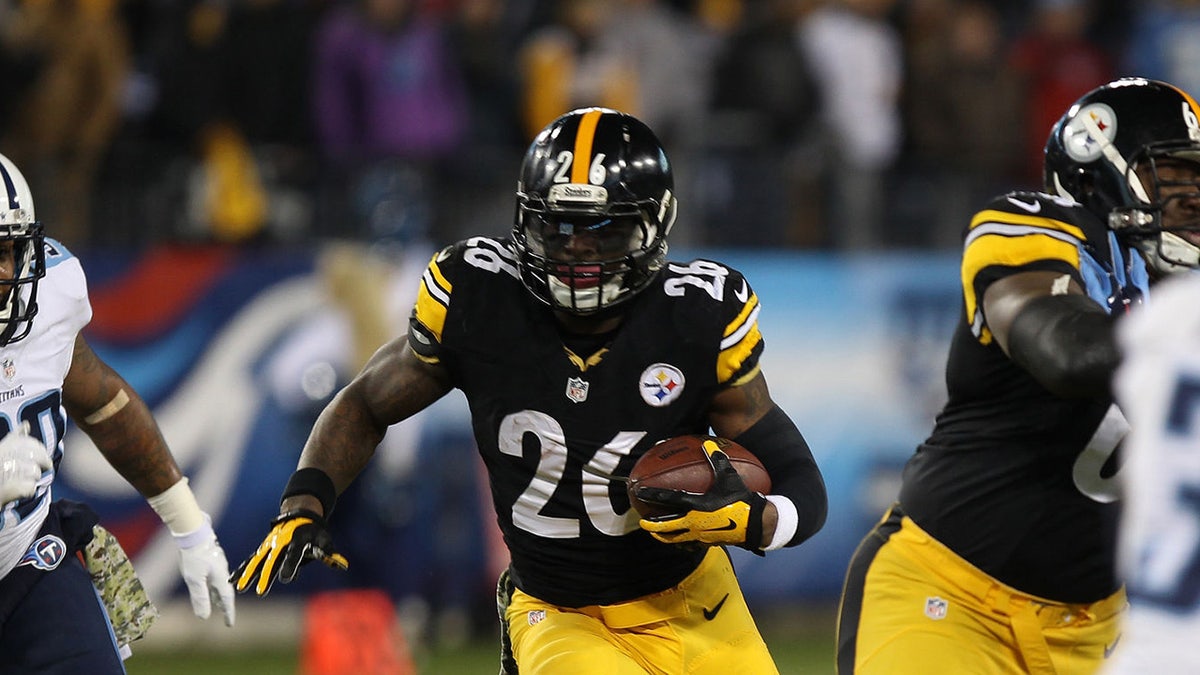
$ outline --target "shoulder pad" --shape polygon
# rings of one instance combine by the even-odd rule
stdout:
[[[435,345],[441,342],[443,330],[456,286],[490,282],[497,275],[519,278],[515,255],[508,240],[500,240],[484,237],[474,237],[445,247],[432,257],[422,277],[414,309],[410,319],[410,343],[419,355],[431,360],[434,355]]]
[[[724,383],[737,381],[748,374],[757,373],[757,360],[762,348],[762,338],[757,321],[760,309],[759,300],[742,274],[734,269],[710,260],[697,259],[686,263],[668,263],[662,277],[662,289],[666,296],[674,300],[671,311],[683,326],[713,326],[709,329],[719,333],[718,381]]]
[[[1026,191],[1014,191],[994,198],[984,209],[1010,213],[1015,215],[1034,216],[1070,220],[1078,217],[1078,213],[1083,210],[1082,205],[1069,198],[1057,196],[1042,192]]]

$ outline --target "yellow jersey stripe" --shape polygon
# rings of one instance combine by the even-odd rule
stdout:
[[[753,368],[744,375],[729,385],[735,387],[744,385],[758,375],[761,370],[761,364],[756,364],[754,368]]]
[[[983,233],[966,247],[963,258],[961,272],[967,316],[971,318],[977,335],[984,345],[991,342],[991,332],[982,324],[981,299],[976,297],[975,279],[981,270],[991,266],[1019,267],[1040,260],[1056,260],[1065,262],[1075,269],[1080,268],[1080,256],[1078,243],[1066,237],[1042,230],[1038,230],[1019,236],[1007,236],[998,232]]]
[[[973,230],[982,225],[1022,225],[1054,230],[1066,233],[1081,241],[1085,236],[1081,228],[1068,223],[1043,216],[1021,214],[1004,211],[989,209],[977,213],[971,222],[969,230]]]
[[[740,341],[726,349],[722,350],[717,359],[717,376],[718,382],[724,384],[735,374],[762,339],[761,333],[755,321]]]
[[[727,327],[721,345],[721,350],[717,359],[717,381],[723,384],[732,378],[762,339],[757,320],[761,307],[754,294],[745,304],[742,311]]]
[[[741,339],[741,334],[745,332],[748,328],[747,324],[749,319],[752,321],[756,320],[760,307],[758,299],[756,294],[752,294],[736,317],[726,327],[723,334],[723,339],[720,347],[724,349]]]
[[[415,305],[415,313],[417,320],[429,330],[440,343],[445,322],[452,286],[441,273],[434,258],[430,263],[422,279]]]
[[[589,184],[588,174],[591,161],[592,147],[598,122],[602,114],[601,110],[591,110],[583,115],[580,121],[576,136],[574,150],[574,158],[572,167],[571,178],[571,183]]]

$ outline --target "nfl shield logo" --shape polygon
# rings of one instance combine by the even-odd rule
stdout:
[[[2,366],[5,379],[12,380],[16,374],[15,365],[11,358],[6,358],[0,361],[0,366]]]
[[[927,598],[925,606],[925,615],[932,620],[940,620],[946,617],[948,606],[948,601],[936,596]]]
[[[531,626],[538,624],[546,618],[546,610],[530,610],[527,616],[528,624]]]
[[[566,392],[567,398],[576,403],[584,402],[587,399],[589,383],[581,378],[569,378],[567,383]]]

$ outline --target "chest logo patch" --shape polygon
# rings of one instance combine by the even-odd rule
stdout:
[[[4,358],[0,363],[0,368],[2,368],[4,379],[11,381],[16,375],[16,369],[15,364],[11,358]]]
[[[587,399],[589,383],[581,378],[576,377],[568,378],[565,394],[568,399],[576,403],[582,403]]]
[[[933,596],[926,599],[925,608],[924,612],[927,617],[933,620],[940,620],[946,618],[948,607],[948,602],[940,597]]]
[[[641,373],[639,387],[641,396],[646,403],[654,407],[665,407],[679,398],[684,390],[685,380],[682,372],[677,368],[669,364],[657,363],[650,366]]]

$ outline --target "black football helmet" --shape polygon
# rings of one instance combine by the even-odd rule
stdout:
[[[517,206],[512,235],[518,255],[518,265],[523,283],[534,297],[558,310],[577,315],[592,315],[627,301],[649,285],[664,265],[668,234],[677,214],[671,166],[658,139],[646,125],[628,114],[605,108],[584,108],[568,112],[545,127],[534,140],[524,157],[517,190]]]
[[[1190,95],[1170,84],[1142,78],[1122,78],[1097,88],[1078,99],[1055,125],[1045,147],[1044,181],[1048,193],[1074,199],[1101,218],[1124,242],[1139,249],[1152,271],[1158,275],[1200,267],[1200,248],[1176,232],[1200,230],[1200,215],[1164,226],[1163,211],[1198,197],[1196,185],[1173,183],[1161,179],[1159,169],[1166,160],[1200,163],[1200,107]],[[1146,166],[1149,185],[1136,172]]]
[[[0,241],[13,241],[14,267],[13,279],[0,279],[0,345],[6,345],[26,337],[31,329],[33,317],[37,314],[37,294],[38,282],[45,274],[43,226],[36,218],[31,192],[23,175],[7,157],[0,155]]]

